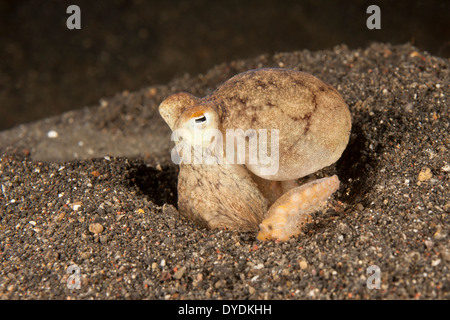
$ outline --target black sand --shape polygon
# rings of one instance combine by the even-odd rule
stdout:
[[[449,299],[449,173],[450,169],[448,96],[449,90],[449,60],[429,55],[410,45],[397,46],[375,44],[362,50],[350,50],[343,45],[327,51],[303,51],[266,56],[219,65],[202,75],[178,78],[166,85],[151,87],[132,93],[124,92],[102,101],[100,106],[83,109],[0,132],[0,184],[0,298],[5,299],[443,299]],[[156,112],[159,102],[171,93],[183,90],[201,96],[210,93],[217,85],[236,73],[259,67],[294,68],[311,73],[337,88],[349,105],[354,120],[350,143],[343,156],[335,165],[317,174],[338,174],[343,185],[328,208],[316,214],[302,236],[283,243],[256,241],[255,234],[220,230],[204,230],[181,218],[171,205],[176,205],[176,185],[177,167],[170,162],[170,131]],[[367,288],[368,266],[379,266],[381,278],[380,289]],[[80,289],[69,289],[67,268],[79,265],[81,278]],[[50,131],[57,131],[57,137],[49,138]]]

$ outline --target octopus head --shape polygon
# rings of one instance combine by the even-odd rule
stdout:
[[[206,151],[212,154],[217,147],[222,145],[222,134],[219,127],[219,116],[213,107],[206,105],[195,105],[195,106],[187,108],[180,116],[175,123],[175,127],[174,134],[181,138],[177,144],[181,144],[184,148],[188,148],[188,150],[194,149],[202,151],[202,155]]]

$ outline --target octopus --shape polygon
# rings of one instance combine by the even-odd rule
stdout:
[[[340,183],[337,175],[314,180],[299,186],[299,180],[335,163],[341,156],[348,143],[351,129],[351,116],[348,106],[336,89],[315,77],[304,72],[279,68],[262,68],[244,72],[231,77],[206,97],[200,98],[186,92],[180,92],[169,96],[159,105],[159,113],[172,131],[172,139],[175,143],[171,159],[178,159],[179,168],[178,185],[178,210],[183,216],[208,229],[220,228],[225,229],[257,232],[257,239],[285,241],[300,234],[305,224],[311,221],[311,215],[326,206],[333,193],[339,189]],[[211,161],[204,161],[208,155]],[[265,154],[263,149],[271,151]]]

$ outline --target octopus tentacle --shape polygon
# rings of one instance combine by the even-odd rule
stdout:
[[[267,216],[259,226],[260,230],[257,237],[258,240],[265,240],[274,239],[282,241],[286,241],[292,236],[298,235],[301,231],[303,225],[308,222],[310,218],[310,214],[318,210],[326,204],[328,199],[339,187],[339,178],[335,175],[331,177],[319,179],[290,190],[277,200],[269,209]]]

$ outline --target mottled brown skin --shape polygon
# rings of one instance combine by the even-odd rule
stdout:
[[[252,180],[248,171],[241,165],[191,165],[181,164],[178,185],[178,193],[179,197],[178,206],[179,211],[186,217],[194,221],[199,225],[208,228],[227,228],[239,230],[256,230],[268,209],[268,202],[264,197],[253,180]]]
[[[180,169],[178,186],[179,212],[207,228],[223,227],[242,230],[254,230],[266,215],[268,206],[289,188],[289,181],[303,177],[330,165],[339,159],[348,142],[351,126],[351,116],[346,104],[338,92],[329,85],[306,73],[284,69],[256,69],[236,75],[217,88],[211,95],[201,99],[184,92],[174,94],[162,102],[159,108],[160,113],[172,130],[181,128],[200,110],[207,109],[213,116],[213,126],[222,131],[225,138],[226,129],[279,129],[279,169],[277,174],[269,176],[260,176],[258,165],[228,165],[180,164]]]

